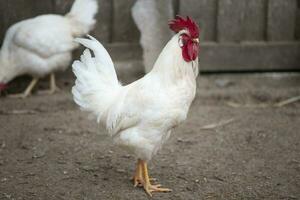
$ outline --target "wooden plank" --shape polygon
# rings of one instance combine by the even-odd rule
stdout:
[[[179,10],[179,14],[185,16],[191,16],[199,25],[201,29],[200,39],[202,40],[209,41],[216,41],[216,26],[217,4],[217,0],[196,0],[198,1],[192,0],[182,0],[180,1]]]
[[[267,36],[269,41],[283,41],[294,40],[295,38],[295,30],[296,18],[297,4],[297,0],[269,0],[268,9],[268,25]]]
[[[95,29],[91,34],[96,36],[101,42],[107,42],[105,43],[111,42],[111,38],[112,22],[112,12],[113,14],[112,7],[112,1],[110,0],[98,0],[99,6],[98,13],[96,17],[97,21],[97,23]]]
[[[73,6],[74,0],[51,0],[53,1],[53,5],[54,13],[57,14],[65,15],[66,14],[70,11],[72,4]]]
[[[118,61],[127,60],[131,60],[133,59],[138,60],[142,60],[142,54],[143,50],[139,44],[137,43],[111,43],[107,45],[106,46],[107,50],[114,61],[115,60],[120,60]],[[142,66],[141,67],[142,69]]]
[[[139,32],[133,20],[131,13],[131,9],[133,5],[135,2],[135,0],[113,0],[113,20],[112,37],[112,41],[115,42],[137,42],[139,39]]]
[[[5,16],[4,13],[5,15],[4,11],[5,13],[6,3],[8,3],[4,1],[0,1],[0,44],[2,44],[5,34],[5,32],[7,28],[5,26],[5,22],[4,20]]]
[[[202,71],[253,71],[288,70],[295,70],[300,71],[299,55],[300,55],[300,42],[273,42],[275,43],[269,42],[268,43],[262,42],[243,43],[239,44],[229,43],[224,44],[214,43],[204,43],[201,45],[200,60],[200,67]]]
[[[299,54],[300,56],[300,42],[260,42],[246,42],[239,44],[231,43],[222,44],[213,42],[202,42],[199,59],[200,61],[200,70],[213,72],[220,71],[259,71],[282,70],[293,70],[300,71]],[[107,46],[109,52],[114,60],[126,60],[134,58],[140,60],[142,58],[140,45],[129,43],[114,43]],[[126,51],[126,49],[130,49],[130,51]]]
[[[242,24],[244,19],[244,12],[246,7],[246,3],[244,3],[248,0],[219,0],[218,6],[217,33],[217,40],[220,42],[238,42],[242,40],[243,36],[243,28]]]
[[[244,19],[243,26],[244,33],[243,40],[250,41],[261,41],[266,39],[266,35],[267,17],[267,0],[249,0],[251,1],[246,1],[246,6],[245,15]]]
[[[300,38],[300,8],[297,9],[296,25],[296,36],[295,36],[298,41]]]
[[[229,71],[256,71],[289,70],[300,71],[299,54],[300,56],[300,42],[244,42],[239,44],[235,43],[226,43],[204,42],[201,45],[201,50],[199,56],[200,66],[200,70],[206,72]],[[127,44],[123,43],[115,43],[107,45],[106,47],[114,60],[126,60],[134,58],[139,60],[143,59],[141,53],[142,51],[139,45],[130,43]],[[130,49],[130,51],[126,50]]]
[[[52,14],[54,10],[54,8],[52,0],[44,0],[42,1],[38,0],[34,0],[30,6],[31,6],[31,12],[32,16],[30,17],[34,17],[36,16],[46,14]]]

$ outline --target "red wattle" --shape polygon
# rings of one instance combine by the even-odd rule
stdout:
[[[199,44],[197,43],[195,43],[190,40],[190,41],[187,42],[182,48],[182,55],[185,61],[188,62],[195,60],[197,58],[199,51]]]

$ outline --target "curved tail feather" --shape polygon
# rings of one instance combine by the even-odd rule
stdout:
[[[79,43],[88,48],[82,53],[80,60],[76,60],[72,65],[73,71],[77,79],[76,78],[75,86],[73,86],[72,91],[74,100],[81,108],[81,109],[92,113],[97,116],[98,123],[101,119],[105,120],[107,118],[107,114],[109,109],[113,102],[117,99],[122,87],[118,80],[114,66],[114,65],[108,53],[101,43],[94,38],[89,36],[90,39],[77,38],[75,41]],[[92,57],[90,50],[93,50],[94,57]]]

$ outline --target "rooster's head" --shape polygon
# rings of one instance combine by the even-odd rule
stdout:
[[[198,56],[199,50],[199,28],[197,24],[189,17],[185,17],[187,18],[185,19],[182,17],[177,15],[176,18],[170,21],[169,24],[170,29],[174,31],[175,33],[179,33],[179,44],[182,50],[182,54],[183,58],[186,62],[194,61]]]

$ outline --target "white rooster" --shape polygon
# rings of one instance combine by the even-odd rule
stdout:
[[[87,48],[81,57],[81,61],[74,61],[72,66],[77,79],[75,85],[72,90],[75,102],[80,106],[82,110],[93,113],[101,123],[105,125],[109,134],[113,139],[115,143],[125,148],[135,154],[138,160],[134,178],[134,186],[142,186],[151,197],[152,192],[167,192],[172,190],[165,188],[161,188],[161,185],[152,185],[148,176],[147,163],[157,152],[170,135],[172,129],[185,120],[190,106],[195,96],[196,88],[196,78],[198,74],[199,30],[195,22],[188,17],[185,19],[178,16],[169,23],[170,28],[177,33],[173,37],[167,44],[159,56],[152,70],[142,78],[126,86],[122,86],[119,82],[110,56],[103,46],[95,39],[90,36],[90,39],[77,39],[75,40],[93,51],[95,57],[92,57],[90,52]]]
[[[98,8],[97,0],[75,0],[70,12],[64,16],[51,14],[43,15],[16,23],[9,28],[6,34],[0,53],[0,92],[6,88],[7,83],[17,76],[27,74],[33,76],[33,79],[23,94],[11,95],[13,97],[22,97],[24,98],[31,94],[32,90],[40,78],[50,74],[50,88],[47,92],[51,94],[55,92],[57,88],[55,82],[54,72],[66,69],[70,63],[72,58],[72,50],[80,46],[72,40],[77,37],[83,36],[93,29],[96,21],[94,18],[97,12]]]

